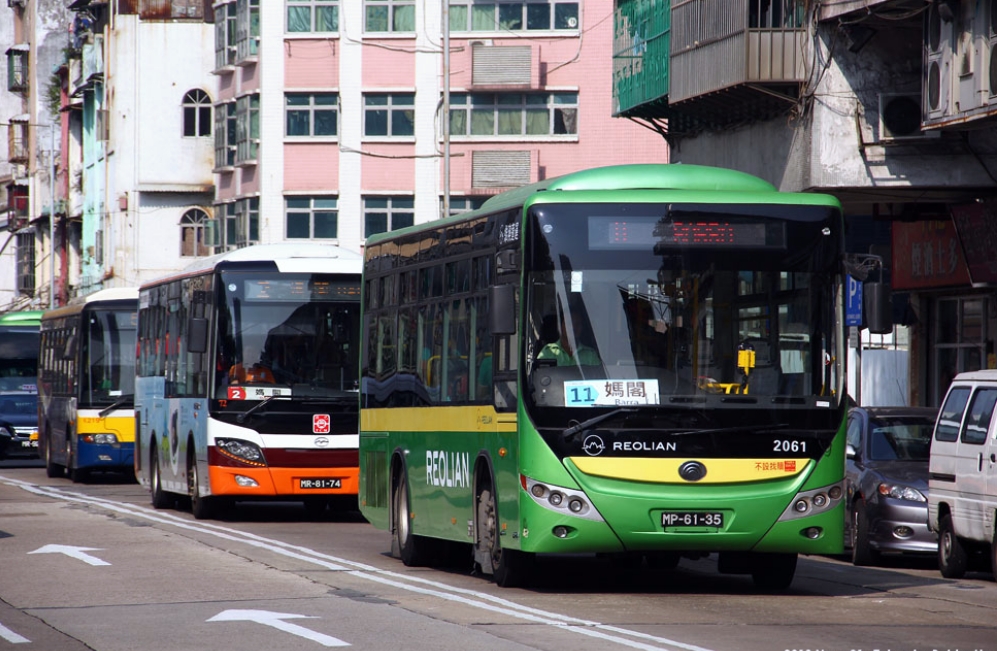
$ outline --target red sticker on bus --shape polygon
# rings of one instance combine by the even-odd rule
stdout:
[[[315,414],[313,417],[313,433],[318,434],[326,434],[330,433],[331,425],[331,419],[329,414]]]
[[[796,472],[796,460],[787,460],[784,467],[786,472]]]

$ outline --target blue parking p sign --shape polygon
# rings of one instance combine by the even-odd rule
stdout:
[[[846,278],[846,302],[845,325],[861,327],[862,323],[863,289],[863,284],[848,275]]]

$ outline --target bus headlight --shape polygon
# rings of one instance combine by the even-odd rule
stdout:
[[[265,466],[266,464],[264,456],[261,449],[256,444],[243,440],[218,438],[215,443],[217,449],[223,455],[247,464],[258,466]]]
[[[796,495],[779,518],[780,522],[788,521],[825,513],[833,509],[840,503],[843,492],[841,483],[806,491],[802,491]]]
[[[118,440],[116,434],[104,433],[99,433],[97,434],[85,434],[80,437],[83,442],[100,445],[118,445]]]
[[[554,485],[542,483],[521,474],[521,484],[526,493],[532,498],[535,503],[546,509],[554,512],[599,522],[605,521],[582,491]]]

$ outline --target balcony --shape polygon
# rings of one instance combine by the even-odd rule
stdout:
[[[617,0],[614,46],[614,96],[617,116],[651,120],[667,120],[670,134],[692,134],[704,130],[720,130],[750,121],[771,119],[794,106],[806,75],[804,56],[806,43],[803,0],[676,0],[664,3],[654,0]]]

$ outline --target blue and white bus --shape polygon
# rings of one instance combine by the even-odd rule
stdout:
[[[182,497],[197,518],[207,518],[234,501],[291,500],[304,502],[308,509],[355,508],[358,489],[358,389],[361,255],[335,246],[308,244],[257,245],[205,258],[179,273],[144,284],[140,290],[138,350],[136,385],[136,477],[150,492],[155,508],[171,507]]]

